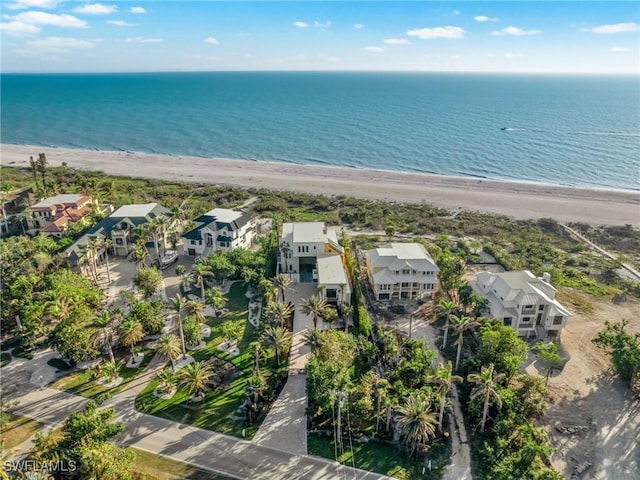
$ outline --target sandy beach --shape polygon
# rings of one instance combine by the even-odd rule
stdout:
[[[371,170],[224,159],[108,151],[103,151],[2,144],[0,148],[3,166],[29,167],[29,157],[44,151],[50,164],[56,167],[65,161],[68,166],[79,169],[102,171],[111,175],[121,175],[179,181],[231,185],[303,192],[326,195],[345,195],[361,198],[408,203],[426,203],[454,210],[462,209],[502,214],[518,218],[550,217],[562,222],[582,222],[594,224],[630,224],[640,227],[640,192],[568,187],[542,184]]]

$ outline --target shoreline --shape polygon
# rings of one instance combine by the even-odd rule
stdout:
[[[26,145],[1,144],[2,165],[29,168],[29,157],[44,151],[51,166],[58,166],[65,162],[68,166],[82,170],[94,170],[117,176],[127,176],[197,183],[206,183],[302,192],[311,194],[351,196],[364,199],[417,204],[425,203],[454,210],[460,209],[500,214],[522,219],[549,217],[562,222],[576,222],[640,226],[640,191],[566,186],[532,182],[449,176],[347,167],[327,166],[277,162],[198,157],[178,155],[138,153],[126,151],[107,151]]]

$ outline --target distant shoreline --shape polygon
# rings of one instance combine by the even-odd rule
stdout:
[[[375,200],[409,203],[425,203],[454,210],[461,209],[501,214],[523,219],[549,217],[562,222],[581,222],[595,224],[630,224],[640,227],[640,191],[574,187],[529,182],[487,179],[474,177],[457,177],[348,167],[318,166],[301,164],[155,154],[120,151],[105,151],[24,145],[1,144],[2,164],[6,166],[29,167],[29,157],[44,151],[51,165],[57,166],[64,162],[72,168],[102,171],[110,175],[150,178],[197,183],[206,183],[294,191],[325,195],[342,195]]]

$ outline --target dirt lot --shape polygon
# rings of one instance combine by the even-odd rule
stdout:
[[[550,405],[543,421],[547,426],[552,442],[557,450],[552,459],[554,467],[560,471],[566,479],[574,478],[585,480],[619,480],[640,479],[640,402],[616,376],[605,353],[592,344],[591,340],[603,327],[605,321],[630,320],[629,331],[640,332],[640,302],[631,299],[617,306],[610,301],[597,300],[581,294],[565,292],[558,297],[573,314],[562,334],[561,343],[570,359],[561,373],[551,378],[549,382]],[[535,373],[535,363],[526,368],[531,373]],[[562,434],[557,427],[571,427]]]

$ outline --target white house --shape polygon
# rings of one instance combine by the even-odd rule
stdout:
[[[475,292],[489,301],[490,317],[502,320],[504,325],[514,327],[520,336],[535,336],[542,338],[559,336],[560,332],[565,325],[570,314],[555,298],[557,291],[550,283],[550,275],[546,273],[539,279],[529,271],[511,271],[502,273],[478,272],[476,281],[470,283]]]
[[[278,272],[289,275],[295,282],[304,283],[317,283],[319,295],[325,298],[329,304],[339,305],[351,303],[351,289],[349,279],[345,269],[344,249],[339,243],[335,231],[327,229],[323,222],[297,222],[295,223],[283,223],[278,260]]]
[[[257,223],[255,218],[244,212],[226,209],[216,208],[195,219],[196,227],[183,236],[183,253],[190,256],[201,255],[207,255],[218,250],[230,250],[241,247],[247,248],[251,247],[257,232]]]
[[[420,298],[431,294],[436,290],[438,283],[437,276],[439,269],[432,258],[423,245],[416,243],[392,243],[385,246],[367,251],[366,256],[367,272],[376,300],[407,299]]]

